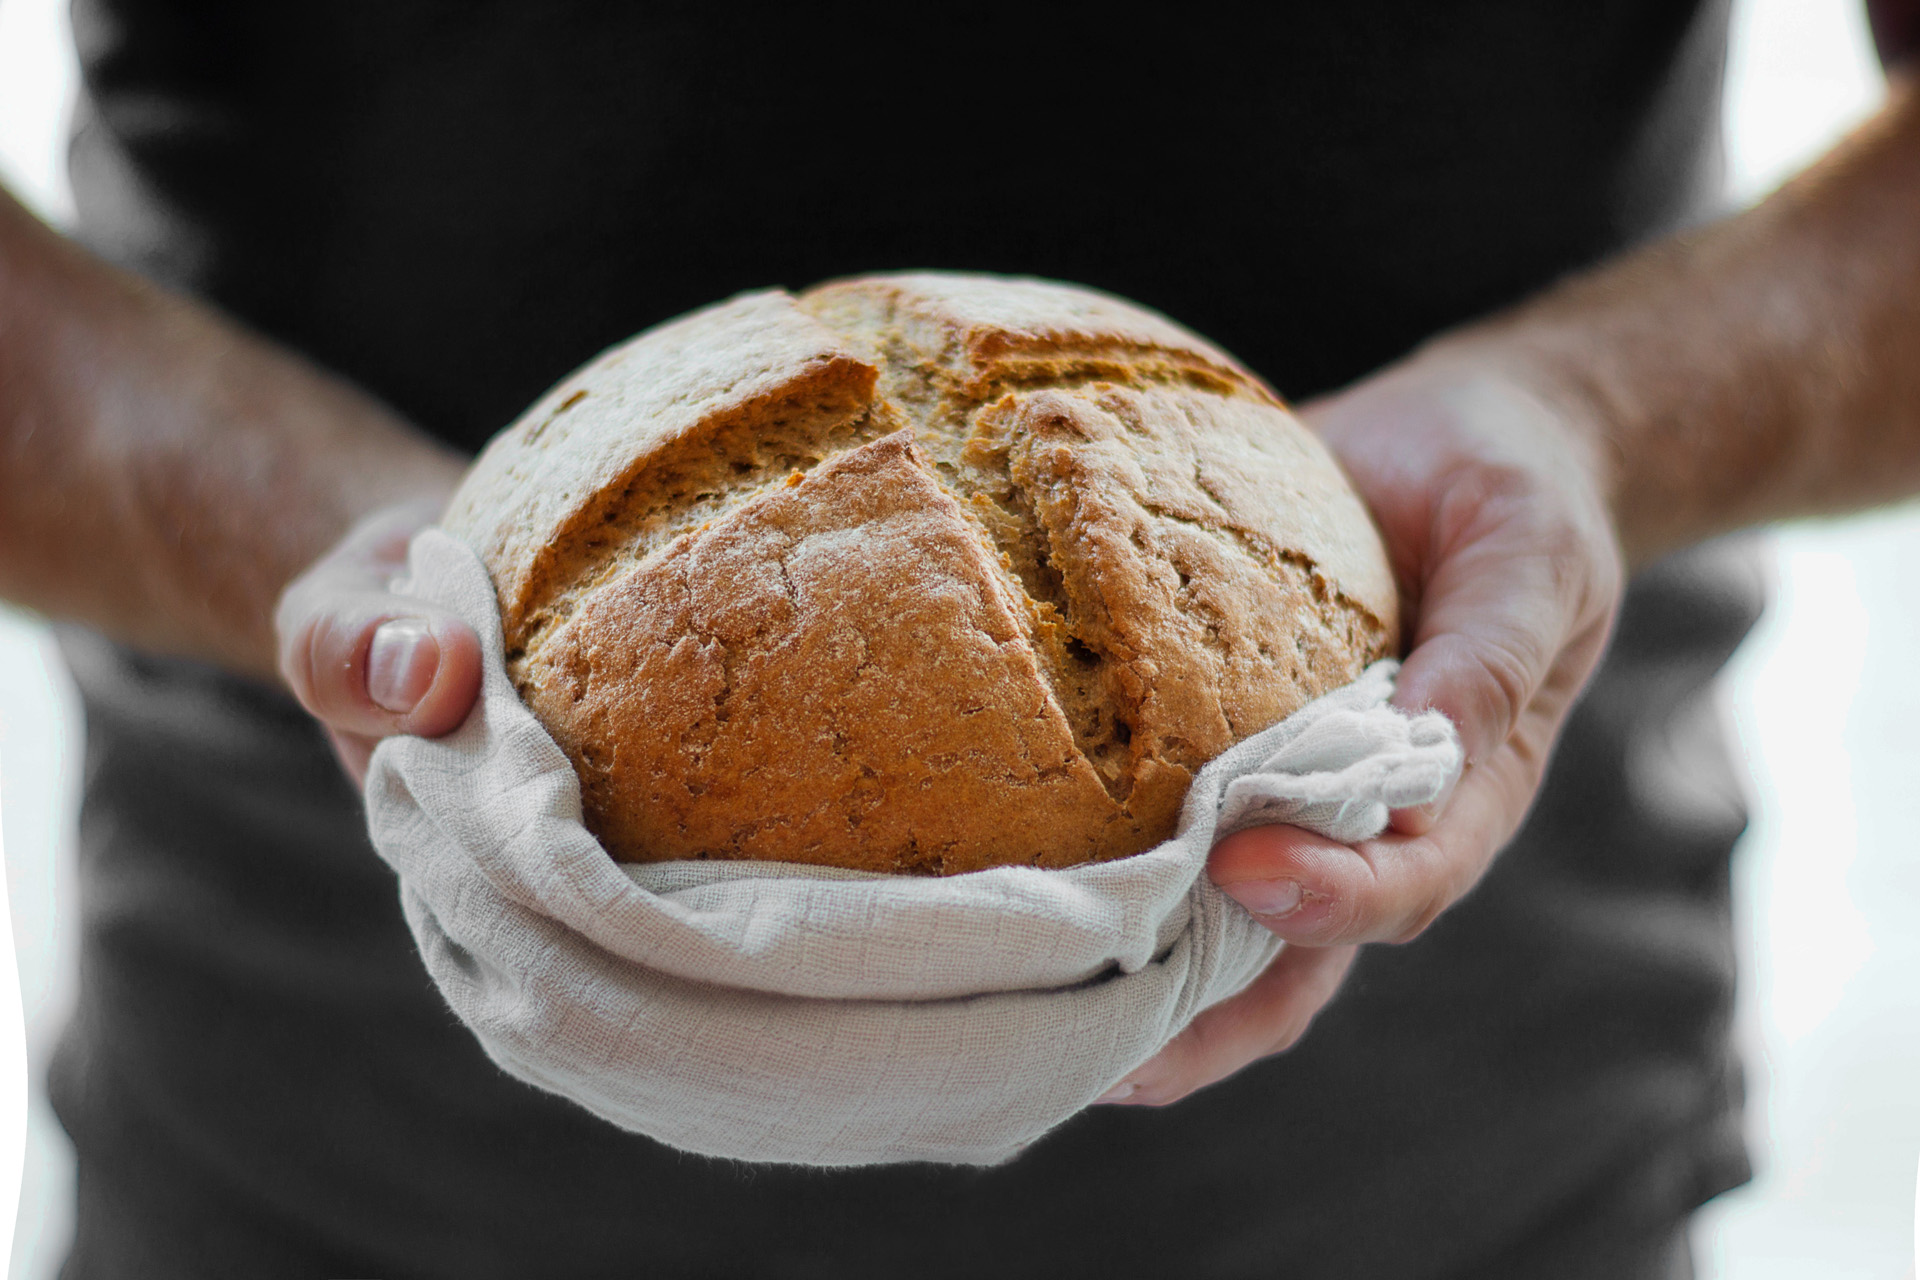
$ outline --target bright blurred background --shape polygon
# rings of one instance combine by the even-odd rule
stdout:
[[[1723,702],[1748,763],[1757,810],[1734,869],[1744,965],[1740,1023],[1749,1061],[1749,1124],[1760,1173],[1751,1185],[1717,1200],[1699,1219],[1694,1241],[1702,1280],[1894,1280],[1914,1276],[1920,1140],[1920,845],[1900,797],[1920,795],[1920,669],[1920,512],[1908,507],[1841,522],[1798,525],[1765,535],[1776,553],[1778,588],[1771,610],[1723,679]],[[74,694],[40,623],[0,605],[0,836],[8,909],[1,917],[0,980],[0,1251],[9,1243],[13,1280],[51,1280],[68,1238],[70,1154],[45,1102],[40,1075],[72,989],[74,954],[71,842],[80,748]],[[1758,198],[1872,110],[1885,90],[1858,0],[1738,0],[1728,83],[1729,202]],[[71,216],[63,169],[65,115],[75,76],[63,0],[0,0],[0,179],[57,225]],[[19,1190],[16,1222],[4,1212]]]

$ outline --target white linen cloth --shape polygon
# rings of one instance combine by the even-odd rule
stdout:
[[[1282,945],[1202,874],[1216,834],[1258,822],[1297,821],[1347,842],[1379,833],[1389,808],[1432,800],[1459,771],[1461,754],[1449,723],[1436,713],[1410,717],[1389,707],[1391,662],[1214,760],[1196,777],[1175,837],[1138,856],[1058,871],[1012,866],[946,878],[895,877],[787,864],[732,862],[614,863],[582,824],[578,783],[569,762],[517,697],[505,672],[497,604],[484,566],[463,543],[432,529],[415,538],[405,590],[456,611],[478,630],[486,652],[482,702],[459,730],[442,739],[390,738],[375,752],[365,792],[374,844],[399,875],[404,911],[432,980],[494,1061],[514,1076],[568,1097],[615,1124],[691,1152],[743,1160],[828,1166],[910,1161],[998,1164],[1090,1103],[1158,1050],[1202,1010],[1242,989]]]

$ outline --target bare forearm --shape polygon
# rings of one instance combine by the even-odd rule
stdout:
[[[261,676],[274,673],[273,606],[283,586],[368,510],[411,497],[440,498],[456,483],[463,463],[362,393],[198,306],[110,268],[58,237],[0,192],[0,596],[95,626],[133,644],[214,661]]]
[[[1817,166],[1751,211],[1658,244],[1558,287],[1529,305],[1434,343],[1421,359],[1492,361],[1567,410],[1594,437],[1623,546],[1631,563],[1732,528],[1777,518],[1858,508],[1920,491],[1920,94],[1899,80],[1884,111]]]

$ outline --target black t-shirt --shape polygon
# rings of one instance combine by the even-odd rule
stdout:
[[[1627,0],[1577,6],[1491,0],[1299,5],[936,7],[373,3],[300,6],[153,0],[77,0],[85,90],[72,162],[83,236],[107,256],[199,294],[362,382],[442,437],[474,448],[563,372],[636,329],[735,290],[901,266],[985,269],[1076,279],[1143,301],[1213,337],[1294,396],[1326,389],[1622,245],[1698,215],[1715,189],[1724,4]],[[210,671],[68,639],[88,713],[81,1004],[54,1067],[53,1096],[79,1152],[81,1220],[71,1275],[1241,1275],[1442,1277],[1509,1258],[1611,1188],[1630,1187],[1628,1215],[1661,1222],[1745,1176],[1726,1033],[1731,977],[1725,859],[1742,817],[1711,737],[1696,743],[1700,689],[1751,619],[1755,598],[1736,569],[1695,559],[1642,583],[1528,828],[1473,896],[1410,947],[1370,949],[1303,1046],[1166,1111],[1095,1109],[997,1171],[905,1167],[834,1173],[728,1166],[667,1151],[507,1078],[488,1063],[428,985],[353,797],[309,723],[278,695]]]

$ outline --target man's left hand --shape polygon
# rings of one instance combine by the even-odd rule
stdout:
[[[1395,812],[1389,832],[1351,847],[1287,826],[1244,830],[1218,843],[1209,857],[1210,878],[1289,945],[1249,988],[1205,1012],[1101,1101],[1151,1106],[1169,1103],[1294,1044],[1337,990],[1362,943],[1410,941],[1473,886],[1519,825],[1532,801],[1563,719],[1600,658],[1617,605],[1624,573],[1605,502],[1605,479],[1589,426],[1565,405],[1523,384],[1494,361],[1441,345],[1304,412],[1337,454],[1379,522],[1406,599],[1411,644],[1393,701],[1407,710],[1439,709],[1459,730],[1468,765],[1452,795],[1421,809]]]

